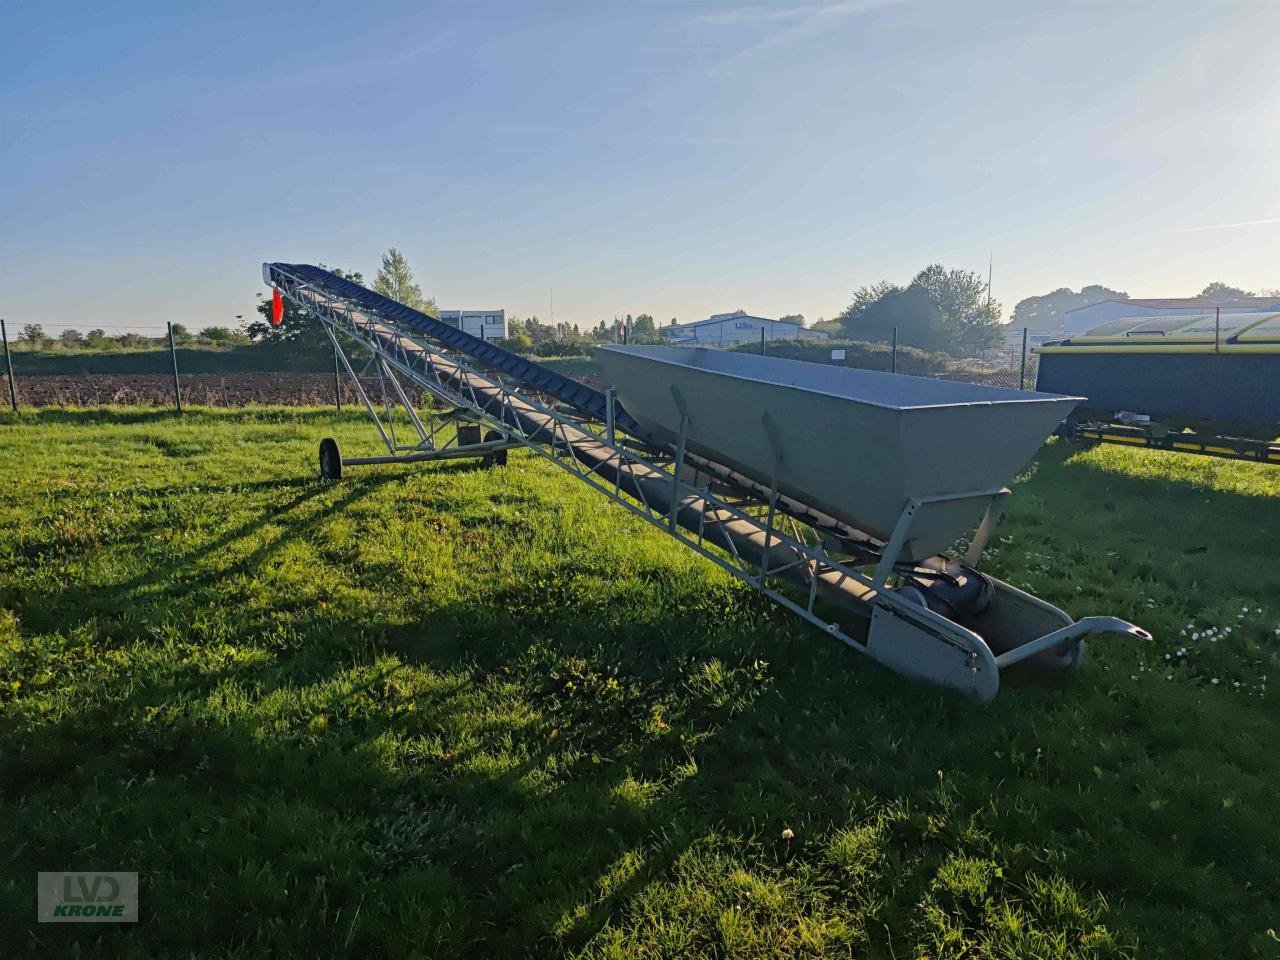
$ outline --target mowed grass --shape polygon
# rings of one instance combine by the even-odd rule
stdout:
[[[1276,862],[1280,862],[1280,716],[1272,687],[1280,669],[1280,469],[1107,447],[1083,453],[1053,443],[1018,482],[989,567],[1074,613],[1117,613],[1151,628],[1154,642],[1102,637],[1077,681],[1064,689],[1007,688],[985,707],[894,676],[801,623],[541,459],[520,452],[499,470],[458,463],[363,470],[336,484],[315,479],[316,442],[332,433],[350,454],[375,449],[367,425],[320,410],[42,412],[0,423],[0,956],[595,957],[1274,957],[1280,949]],[[132,925],[36,924],[36,870],[138,870],[142,921]]]

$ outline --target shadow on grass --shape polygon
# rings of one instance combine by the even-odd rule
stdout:
[[[534,585],[436,608],[429,619],[403,621],[373,608],[337,616],[318,610],[297,611],[292,638],[274,650],[271,663],[191,662],[155,673],[98,675],[90,702],[55,722],[34,725],[24,748],[0,760],[6,783],[22,784],[23,797],[66,796],[70,811],[110,810],[111,834],[99,840],[95,857],[142,871],[149,891],[144,922],[120,937],[195,952],[215,943],[265,946],[261,927],[271,908],[251,901],[254,880],[236,871],[280,872],[291,890],[315,875],[325,879],[325,917],[312,928],[290,926],[289,947],[296,955],[337,954],[340,917],[382,911],[387,929],[395,929],[396,888],[446,878],[418,914],[468,907],[470,933],[451,932],[450,948],[474,954],[581,946],[643,885],[666,874],[691,843],[727,820],[700,772],[683,777],[649,804],[619,794],[629,782],[666,783],[683,735],[698,739],[714,784],[751,774],[743,762],[750,740],[774,721],[753,711],[764,684],[748,682],[733,705],[698,702],[661,722],[666,731],[653,737],[651,707],[680,686],[682,673],[713,657],[749,664],[739,638],[716,627],[714,611],[686,612],[659,607],[639,616],[620,602],[560,607]],[[282,485],[290,494],[197,548],[116,585],[21,597],[18,613],[35,630],[68,635],[88,617],[128,615],[129,640],[163,648],[175,609],[194,620],[218,600],[215,580],[258,572],[293,541],[312,537],[328,518],[372,495],[399,474],[366,475],[344,487]],[[28,843],[11,861],[15,872],[78,862],[81,840],[53,829],[30,807],[14,826]],[[243,694],[258,704],[283,695],[293,704],[281,716],[209,718],[210,705]],[[389,649],[405,664],[428,667],[436,681],[429,690],[390,697],[403,669],[376,656]],[[223,567],[188,576],[199,562],[227,551],[268,522],[281,529]],[[183,899],[179,876],[211,891],[198,919],[163,920]],[[70,949],[77,931],[48,927],[15,944],[15,951]],[[637,847],[646,849],[644,867],[602,894],[601,882],[618,859]],[[394,938],[374,926],[342,946],[394,956]],[[509,723],[488,719],[514,700],[535,720]],[[336,835],[319,862],[306,834],[318,827]],[[738,829],[766,811],[748,804],[727,818]],[[389,740],[406,746],[391,761],[378,747]],[[469,729],[466,746],[450,749],[449,733]],[[725,730],[737,731],[723,750],[706,749]],[[628,696],[612,697],[608,679],[621,678]],[[433,836],[411,832],[418,820],[437,825]],[[380,885],[381,903],[365,903],[370,884]],[[474,464],[450,463],[440,471],[475,471]]]
[[[1193,472],[1186,475],[1131,473],[1078,455],[1079,449],[1061,442],[1041,450],[1033,482],[1018,485],[997,533],[1027,543],[1041,542],[1050,557],[1065,566],[1074,566],[1083,579],[1114,580],[1107,570],[1111,558],[1126,557],[1127,580],[1167,581],[1179,589],[1186,616],[1243,593],[1280,597],[1280,566],[1274,563],[1275,544],[1280,541],[1280,498],[1210,487]],[[1169,460],[1171,468],[1183,463],[1191,470],[1238,466],[1222,462],[1208,463],[1203,459]],[[1063,594],[1044,598],[1061,605],[1071,602],[1070,584],[1063,584]],[[1265,465],[1243,465],[1261,475],[1276,469]],[[1149,610],[1134,610],[1135,623]],[[1168,458],[1191,457],[1169,453]]]
[[[143,923],[118,935],[155,952],[201,952],[216,943],[254,953],[398,955],[414,949],[480,956],[568,951],[588,942],[703,838],[722,831],[749,839],[759,869],[784,870],[795,854],[781,828],[795,828],[801,845],[879,797],[928,804],[945,777],[970,777],[975,809],[1017,783],[1016,800],[1001,823],[1009,873],[1037,870],[1052,828],[1088,850],[1090,829],[1114,821],[1119,836],[1146,831],[1163,843],[1170,832],[1157,809],[1139,802],[1139,828],[1125,822],[1134,788],[1113,775],[1119,757],[1039,756],[1049,736],[1025,715],[1075,729],[1092,750],[1124,724],[1198,724],[1175,704],[1136,709],[1118,693],[1093,698],[1083,689],[1007,699],[982,710],[888,673],[812,632],[775,624],[760,598],[730,592],[692,610],[660,603],[637,609],[624,594],[600,600],[573,594],[575,570],[553,568],[530,582],[432,607],[296,610],[291,633],[276,645],[262,624],[270,661],[211,660],[169,673],[110,677],[93,705],[35,729],[27,744],[0,760],[5,777],[33,799],[14,826],[28,844],[12,858],[14,875],[81,862],[83,840],[38,816],[38,802],[66,801],[69,812],[111,824],[93,852],[103,865],[139,869],[150,885]],[[45,617],[48,631],[72,632],[90,603],[102,613],[136,611],[131,629],[164,633],[176,608],[195,618],[220,600],[216,580],[257,572],[290,543],[315,536],[324,521],[401,477],[389,471],[352,479],[348,488],[306,484],[200,548],[102,591],[70,590],[24,599],[23,617]],[[905,875],[869,884],[888,904],[876,918],[902,935],[961,827],[928,823]],[[255,533],[266,522],[282,529],[219,570],[185,578],[182,571]],[[67,950],[76,930],[40,929],[39,947]],[[1147,865],[1116,862],[1111,883],[1122,893]],[[1125,499],[1152,500],[1157,481],[1126,479]],[[198,917],[180,909],[188,893],[175,879],[192,882],[204,897]],[[1076,488],[1038,492],[1070,516]],[[1244,863],[1230,842],[1201,861]],[[1056,485],[1073,468],[1050,462],[1041,468]],[[619,874],[617,865],[638,850],[639,865]],[[1114,789],[1101,800],[1079,800],[1094,789]],[[1097,823],[1082,818],[1095,806],[1104,813]],[[460,462],[437,470],[477,470]]]

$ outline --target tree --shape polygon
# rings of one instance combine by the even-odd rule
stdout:
[[[38,347],[42,347],[48,339],[41,324],[25,324],[18,337],[18,341],[23,341],[34,345]]]
[[[516,352],[527,352],[533,349],[534,343],[526,328],[522,325],[516,324],[509,324],[508,335],[502,342],[503,348]]]
[[[864,285],[855,291],[849,305],[835,319],[839,322],[844,323],[846,319],[855,321],[859,314],[888,293],[900,290],[900,286],[886,280],[882,280],[870,285]]]
[[[1000,321],[1001,305],[990,298],[988,287],[983,277],[976,272],[957,269],[948,270],[940,264],[932,264],[920,272],[913,280],[911,286],[923,289],[941,312],[947,332],[944,336],[943,349],[966,351],[980,350],[990,346],[1001,338]]]
[[[381,266],[374,280],[373,289],[385,296],[414,309],[432,316],[438,316],[438,310],[434,299],[425,297],[414,279],[412,271],[404,255],[393,246],[382,258]]]
[[[1199,297],[1221,302],[1225,302],[1255,295],[1252,292],[1220,282],[1216,281],[1210,283],[1200,292]]]
[[[327,337],[315,327],[318,321],[313,321],[305,311],[287,298],[284,299],[284,312],[282,323],[278,326],[271,324],[272,298],[258,292],[255,310],[263,317],[262,321],[252,321],[244,330],[251,339],[272,343],[294,343],[298,342],[319,344],[327,341]],[[365,278],[357,271],[345,271],[340,268],[333,268],[320,264],[321,268],[362,286]]]
[[[968,352],[985,348],[1000,338],[1000,303],[990,300],[984,279],[976,272],[956,269],[948,270],[938,263],[921,270],[905,288],[886,280],[861,288],[855,292],[849,306],[833,321],[841,333],[854,339],[889,340],[897,327],[899,342],[927,349]]]
[[[857,339],[873,341],[890,341],[897,329],[898,342],[928,349],[941,349],[945,344],[946,318],[924,288],[914,286],[890,289],[859,312],[856,328],[850,332]]]
[[[178,323],[171,323],[170,328],[175,344],[189,342],[191,338],[190,332],[184,324]]]
[[[77,330],[68,328],[63,330],[58,337],[58,342],[64,346],[70,348],[75,348],[82,347],[85,342],[84,337]]]
[[[805,326],[805,319],[803,314],[790,314],[779,317],[779,322],[789,323],[793,323],[802,328]]]
[[[655,319],[647,313],[642,313],[634,318],[631,325],[631,342],[638,344],[651,343],[661,343]]]
[[[103,349],[106,345],[109,339],[103,329],[96,328],[89,331],[86,336],[86,345],[91,349]]]
[[[1063,315],[1068,311],[1111,299],[1128,299],[1128,294],[1099,285],[1089,285],[1076,292],[1064,286],[1047,294],[1025,298],[1015,306],[1010,325],[1015,329],[1027,328],[1034,331],[1049,332],[1060,332],[1063,327]]]

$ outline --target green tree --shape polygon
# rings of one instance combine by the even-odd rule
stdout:
[[[924,288],[911,286],[888,290],[862,310],[859,316],[856,339],[872,341],[891,341],[896,328],[899,343],[929,349],[941,349],[947,338],[946,318]]]
[[[1011,325],[1014,329],[1027,328],[1034,331],[1047,332],[1062,331],[1064,314],[1071,310],[1107,300],[1128,299],[1128,294],[1099,285],[1089,285],[1076,292],[1064,287],[1043,295],[1025,298],[1017,303],[1012,314]]]
[[[889,340],[897,327],[899,342],[927,349],[966,352],[982,349],[1000,339],[1000,304],[988,298],[985,282],[977,272],[955,269],[949,270],[938,263],[921,270],[905,288],[885,280],[856,290],[849,306],[834,320],[844,335],[854,339]],[[901,313],[895,320],[895,310]]]
[[[374,280],[373,289],[384,296],[431,316],[438,316],[438,309],[435,300],[424,296],[420,287],[415,281],[412,270],[403,254],[393,246],[382,258],[381,266]]]
[[[990,298],[986,282],[978,272],[959,269],[947,269],[940,264],[931,264],[916,275],[910,286],[923,289],[938,308],[943,317],[943,338],[939,346],[943,349],[959,352],[980,350],[1000,341],[1002,334],[1000,323],[1001,305]]]
[[[86,345],[91,349],[101,349],[105,348],[109,341],[106,332],[100,328],[91,329],[85,336]]]
[[[48,339],[41,324],[27,324],[23,326],[17,340],[31,344],[36,347],[43,347]]]
[[[900,286],[887,280],[882,280],[870,285],[864,285],[855,291],[848,306],[834,320],[844,325],[856,323],[861,313],[884,296],[889,293],[901,290]]]
[[[63,330],[58,337],[58,342],[64,346],[70,348],[78,348],[83,346],[85,342],[84,337],[77,330],[68,328]]]
[[[175,344],[186,343],[191,340],[191,335],[189,330],[184,324],[178,323],[171,323],[170,328]]]
[[[1254,296],[1253,292],[1249,291],[1220,282],[1216,281],[1210,283],[1200,292],[1199,297],[1217,301],[1225,302],[1245,297]]]
[[[793,323],[802,328],[805,326],[805,318],[803,314],[795,314],[785,315],[779,318],[779,322]]]
[[[285,297],[282,323],[278,326],[271,324],[272,297],[258,292],[255,310],[264,319],[249,323],[244,330],[251,339],[269,343],[297,343],[306,346],[328,343],[327,337],[318,327],[318,321],[313,321],[308,314],[289,299]],[[340,268],[333,268],[320,264],[321,268],[360,285],[364,285],[364,277],[357,271],[345,271]]]
[[[508,335],[502,342],[503,348],[516,352],[528,352],[533,349],[534,341],[523,324],[508,324]]]
[[[631,325],[631,342],[638,344],[655,344],[661,342],[656,322],[652,316],[646,313],[642,313],[634,318]]]

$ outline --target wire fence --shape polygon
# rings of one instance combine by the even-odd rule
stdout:
[[[1038,354],[1032,349],[1035,345],[1025,328],[998,345],[961,357],[941,357],[939,368],[930,375],[940,378],[1017,389],[1034,389],[1038,370]]]
[[[955,380],[1014,389],[1034,389],[1038,370],[1038,356],[1033,349],[1047,338],[1021,328],[1005,332],[1005,337],[991,347],[956,355],[924,350],[900,344],[896,337],[887,341],[815,340],[772,341],[761,345],[741,344],[734,349],[745,352],[759,352],[780,358],[842,365],[850,367],[917,376]]]
[[[16,343],[10,342],[10,325],[0,318],[0,336],[3,340],[4,366],[0,370],[0,396],[14,412],[23,407],[169,406],[180,414],[186,404],[235,407],[253,404],[299,406],[359,404],[358,394],[347,377],[338,378],[336,362],[325,350],[283,349],[273,345],[243,344],[229,348],[183,341],[175,336],[182,328],[162,327],[160,336],[138,337],[140,344],[113,342],[106,350],[49,341],[33,344],[28,337]],[[376,373],[365,371],[360,382],[367,391],[377,386]],[[130,334],[140,329],[131,324]]]
[[[175,342],[167,328],[144,349],[100,351],[71,349],[33,350],[25,342],[16,351],[1,320],[5,344],[5,366],[0,369],[0,398],[15,410],[22,406],[94,407],[108,405],[171,406],[180,413],[183,405],[232,406],[259,404],[301,406],[358,404],[358,395],[345,375],[338,377],[334,360],[323,350],[274,350],[262,344],[221,350]],[[892,342],[774,341],[764,347],[768,355],[1017,389],[1035,389],[1039,358],[1034,349],[1045,337],[1019,328],[990,348],[958,356],[923,351]],[[591,358],[540,360],[599,390],[607,386]],[[371,392],[377,381],[371,377],[363,386]]]

